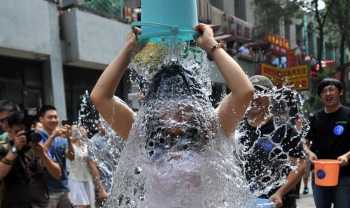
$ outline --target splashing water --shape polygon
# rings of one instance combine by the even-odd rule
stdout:
[[[107,131],[106,149],[91,148],[101,164],[112,157],[112,162],[108,164],[111,168],[113,187],[109,198],[104,207],[111,208],[119,207],[124,208],[256,208],[255,200],[256,196],[266,193],[273,188],[283,183],[285,178],[279,171],[283,169],[288,170],[293,167],[289,160],[288,154],[269,136],[265,137],[266,145],[282,151],[278,153],[284,157],[273,157],[270,164],[262,162],[258,164],[261,168],[269,170],[271,164],[278,168],[279,173],[263,172],[273,177],[260,179],[257,175],[255,182],[249,181],[242,175],[242,166],[248,161],[245,156],[257,154],[251,149],[247,149],[236,139],[227,138],[220,127],[218,119],[209,99],[211,89],[208,64],[204,52],[188,43],[181,43],[172,41],[158,44],[149,44],[139,53],[135,57],[130,66],[132,81],[138,84],[145,97],[144,102],[136,117],[128,139],[125,144],[110,128],[106,123],[102,122]],[[270,107],[270,113],[274,113],[274,126],[278,127],[283,126],[285,122],[294,123],[296,113],[291,117],[291,111],[300,112],[300,98],[295,106],[282,104],[290,97],[279,96],[276,89],[270,95],[279,108]],[[247,129],[242,125],[235,137],[238,138],[247,133]],[[89,114],[80,114],[80,123],[88,121]],[[84,97],[82,109],[90,109],[88,99]],[[93,116],[91,122],[95,129],[99,120]],[[293,91],[291,100],[295,101],[297,95]],[[305,128],[298,134],[305,136]],[[251,192],[253,187],[259,187],[254,190],[255,197]],[[259,128],[255,131],[259,135]]]
[[[209,99],[210,89],[209,67],[202,51],[188,44],[180,43],[173,44],[163,43],[163,45],[148,45],[135,58],[130,66],[133,73],[133,80],[138,84],[145,95],[145,100],[137,115],[125,147],[120,158],[118,167],[114,174],[114,181],[112,193],[105,207],[138,208],[231,208],[238,207],[251,208],[255,207],[255,197],[250,194],[245,181],[241,176],[240,169],[237,161],[233,154],[233,139],[227,138],[220,127],[218,119]]]
[[[164,66],[176,63],[182,66],[194,75],[203,88],[202,90],[209,96],[211,93],[211,82],[209,74],[210,70],[208,61],[202,50],[192,45],[192,43],[186,42],[180,42],[175,39],[167,39],[160,43],[147,43],[142,50],[136,54],[129,67],[131,71],[131,80],[139,86],[141,92],[145,93],[152,81],[153,76],[163,68]]]
[[[113,180],[113,174],[118,166],[119,159],[122,151],[124,149],[125,143],[112,129],[108,123],[100,116],[91,102],[90,97],[87,90],[84,95],[81,97],[81,101],[78,120],[78,126],[85,128],[87,130],[87,134],[89,138],[87,146],[88,144],[89,157],[97,163],[97,167],[99,168],[102,182],[107,192],[110,193],[112,188]]]
[[[277,89],[275,88],[270,91],[257,93],[255,98],[264,96],[269,98],[269,103],[268,110],[264,117],[269,121],[260,126],[256,127],[250,126],[248,117],[244,120],[237,131],[235,140],[236,144],[236,150],[235,154],[239,155],[241,166],[249,184],[250,190],[257,196],[270,195],[286,182],[287,176],[290,171],[295,171],[298,161],[293,162],[293,158],[303,158],[304,156],[302,145],[305,137],[309,128],[308,123],[303,113],[302,107],[304,102],[299,93],[287,87]],[[254,105],[247,110],[248,114],[253,107],[258,108]],[[297,126],[299,121],[303,126]],[[263,109],[258,110],[263,111]]]

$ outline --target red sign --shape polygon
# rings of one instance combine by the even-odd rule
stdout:
[[[309,72],[307,65],[301,65],[299,66],[282,69],[269,65],[265,64],[261,64],[261,74],[265,76],[270,78],[273,83],[277,86],[280,87],[284,85],[289,86],[297,90],[307,90],[309,87],[309,81],[308,70]]]
[[[288,50],[287,55],[287,59],[288,67],[293,67],[298,65],[298,61],[297,56],[296,57],[293,50]]]

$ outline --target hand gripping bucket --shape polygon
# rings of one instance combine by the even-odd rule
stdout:
[[[176,37],[177,40],[184,41],[188,41],[193,40],[194,36],[196,33],[193,28],[195,26],[198,24],[197,7],[197,0],[141,0],[141,22],[134,22],[131,26],[141,26],[142,30],[142,33],[139,38],[141,41],[145,41],[158,42],[163,39],[166,38]]]
[[[336,186],[338,185],[340,166],[340,162],[336,160],[317,160],[313,161],[314,165],[315,183],[318,186],[325,186],[327,187]]]
[[[256,207],[259,208],[275,208],[275,204],[268,199],[257,198],[256,201]]]

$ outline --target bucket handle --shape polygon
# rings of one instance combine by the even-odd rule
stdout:
[[[157,32],[149,33],[141,35],[141,39],[146,40],[152,38],[150,37],[163,36],[175,36],[181,33],[192,33],[195,39],[196,35],[197,37],[197,32],[196,32],[193,30],[189,30],[179,29],[179,27],[177,26],[168,25],[164,24],[149,22],[134,22],[131,24],[132,28],[138,26],[147,26],[163,28],[164,30]]]

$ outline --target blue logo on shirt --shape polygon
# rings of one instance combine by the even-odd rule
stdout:
[[[274,144],[267,138],[262,138],[257,141],[257,145],[266,152],[271,152],[274,146]]]
[[[339,136],[343,134],[344,132],[344,127],[341,125],[336,125],[333,130],[333,133],[337,136]]]

